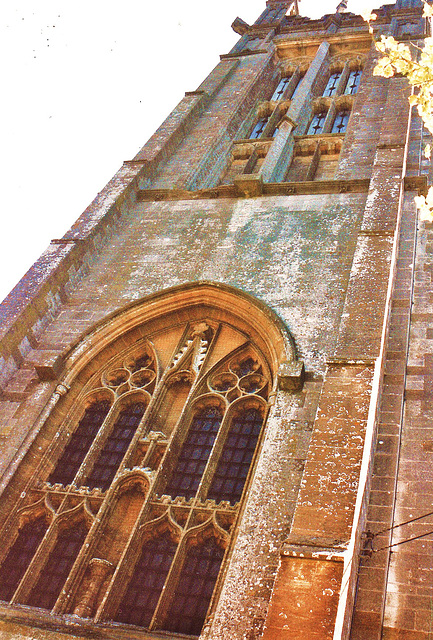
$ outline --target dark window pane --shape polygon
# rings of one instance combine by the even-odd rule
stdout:
[[[239,414],[233,418],[228,435],[225,442],[207,497],[214,500],[218,503],[223,500],[229,501],[233,504],[240,499],[253,455],[256,447],[262,424],[262,417],[257,409],[248,409],[245,413]],[[241,435],[246,431],[249,435]]]
[[[38,521],[28,524],[20,530],[16,539],[0,568],[0,599],[7,601],[11,599],[19,584],[45,534],[48,526],[44,519],[39,519]]]
[[[202,545],[191,547],[188,551],[180,575],[177,587],[163,627],[166,630],[181,633],[199,635],[203,626],[214,588],[219,572],[224,553],[212,537]]]
[[[116,621],[145,627],[149,626],[156,606],[163,587],[175,553],[177,545],[166,535],[147,542],[144,546],[139,560],[136,566],[131,580],[122,600],[115,619]]]
[[[63,452],[58,462],[56,467],[48,479],[51,484],[58,483],[66,485],[72,482],[104,420],[110,408],[110,403],[107,401],[100,401],[93,404],[87,408],[77,428]]]
[[[222,415],[218,408],[207,408],[194,416],[186,438],[180,452],[176,466],[164,492],[172,497],[179,496],[184,496],[188,499],[194,496],[199,485],[201,478],[203,472],[221,423]],[[192,460],[201,462],[193,469],[190,465]],[[194,444],[193,449],[190,444]]]
[[[145,411],[145,403],[137,403],[128,406],[120,412],[112,431],[105,443],[96,460],[90,474],[83,484],[91,488],[97,487],[104,491],[108,489],[122,460]]]
[[[27,604],[31,606],[39,607],[50,610],[52,609],[68,577],[70,571],[81,548],[87,534],[87,530],[83,522],[67,530],[60,534],[38,579],[31,592]]]

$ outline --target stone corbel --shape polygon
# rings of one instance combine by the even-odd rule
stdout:
[[[234,21],[231,26],[234,32],[242,36],[246,33],[247,33],[250,28],[250,25],[240,18],[238,16]]]
[[[300,360],[295,361],[287,361],[280,364],[278,371],[278,385],[280,390],[289,391],[296,391],[302,388],[305,377],[305,369],[304,362]]]

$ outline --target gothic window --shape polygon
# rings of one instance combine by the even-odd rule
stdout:
[[[328,80],[327,84],[323,93],[323,96],[331,97],[335,95],[337,90],[338,84],[341,76],[341,72],[332,73]]]
[[[171,565],[177,546],[170,538],[168,532],[164,535],[153,539],[145,544],[129,585],[123,598],[119,609],[115,617],[116,621],[143,627],[149,627]]]
[[[38,579],[31,592],[27,602],[28,605],[47,609],[52,609],[69,574],[70,570],[87,535],[87,529],[82,521],[81,523],[60,533],[45,565]]]
[[[143,416],[145,409],[145,404],[141,402],[129,405],[121,411],[115,423],[112,431],[101,450],[90,474],[84,482],[85,485],[91,488],[97,487],[104,491],[108,489],[121,462],[133,436]]]
[[[7,531],[15,531],[0,565],[0,599],[53,611],[58,615],[73,613],[104,624],[127,624],[152,630],[198,635],[217,596],[218,578],[243,508],[243,500],[264,432],[269,393],[276,388],[275,346],[268,347],[269,319],[263,312],[264,336],[250,326],[251,301],[241,323],[233,313],[201,302],[183,311],[163,314],[147,331],[146,323],[125,336],[116,328],[112,344],[107,341],[94,358],[85,348],[76,351],[84,363],[45,425],[36,447],[46,447],[42,457],[9,518]],[[237,309],[244,301],[233,297],[232,307]],[[276,329],[271,328],[280,344],[286,344]]]
[[[321,111],[314,115],[307,132],[308,135],[314,135],[322,133],[327,114],[327,111]]]
[[[235,504],[241,497],[261,429],[263,420],[258,410],[253,408],[241,412],[232,419],[230,429],[226,440],[209,490],[208,497],[218,502],[225,500]]]
[[[336,117],[335,117],[331,131],[333,133],[343,133],[346,131],[350,115],[350,111],[345,110],[337,112]]]
[[[164,626],[164,630],[180,633],[199,635],[203,625],[224,555],[224,551],[217,543],[213,537],[205,542],[195,546],[191,546],[186,555],[172,602],[167,614],[167,621]]]
[[[348,95],[353,95],[357,93],[359,86],[362,73],[360,70],[354,70],[350,72],[346,85],[344,93]]]
[[[19,584],[46,532],[48,525],[43,517],[35,522],[30,522],[21,528],[15,541],[6,557],[0,567],[0,599],[7,601],[11,599]]]
[[[84,414],[58,462],[54,470],[47,480],[52,484],[59,483],[66,486],[72,482],[76,475],[93,441],[104,421],[110,408],[110,403],[106,400],[95,402],[87,407]]]
[[[178,460],[165,492],[173,497],[178,496],[183,496],[188,499],[195,495],[221,423],[222,416],[218,408],[211,407],[198,412],[194,417],[186,439],[180,452]]]

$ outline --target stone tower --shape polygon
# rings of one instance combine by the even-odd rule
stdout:
[[[189,92],[134,159],[127,161],[63,238],[55,239],[1,306],[0,421],[1,461],[0,638],[57,640],[71,638],[137,639],[202,637],[211,640],[427,640],[432,635],[433,456],[433,335],[431,225],[418,224],[414,196],[426,190],[430,169],[421,152],[428,137],[417,114],[410,111],[406,80],[373,76],[376,54],[365,22],[340,4],[336,13],[315,21],[300,16],[296,0],[268,0],[265,10],[252,27],[239,18],[232,24],[241,39],[195,91]],[[421,43],[430,32],[419,1],[401,1],[378,9],[375,30]]]

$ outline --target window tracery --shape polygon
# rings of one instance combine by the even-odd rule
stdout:
[[[221,567],[239,514],[244,494],[262,438],[270,390],[276,387],[276,362],[256,329],[248,336],[246,319],[238,326],[219,310],[199,308],[165,317],[162,322],[123,336],[117,345],[107,343],[97,362],[89,359],[89,373],[80,372],[80,384],[68,383],[71,389],[46,426],[59,437],[53,438],[7,525],[9,544],[0,556],[0,577],[15,563],[17,570],[0,593],[1,600],[90,618],[98,622],[108,621],[182,633],[199,634],[211,603]],[[42,432],[43,442],[51,440]]]

